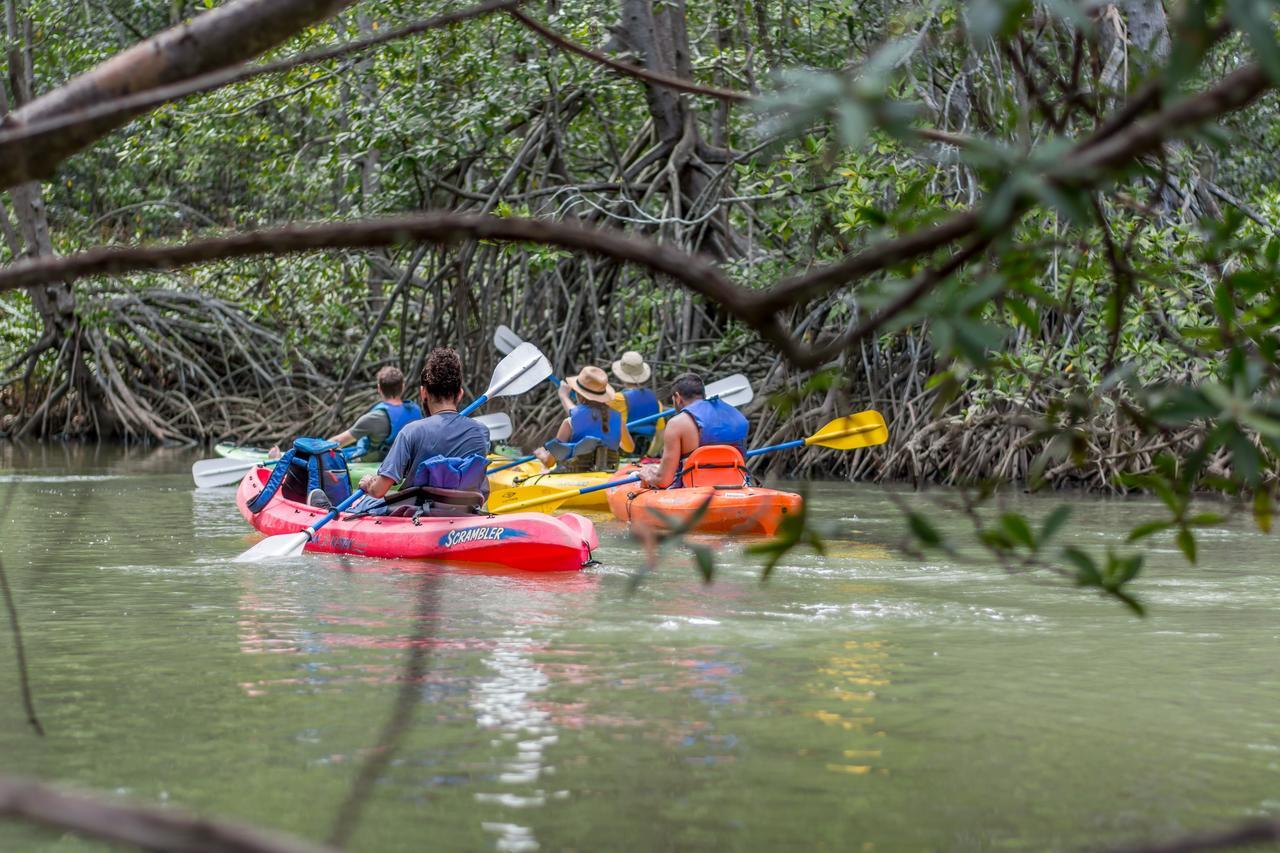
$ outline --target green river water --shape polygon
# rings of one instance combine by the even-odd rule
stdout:
[[[1280,816],[1280,597],[1275,543],[1244,517],[1203,533],[1201,565],[1191,568],[1163,541],[1136,590],[1152,610],[1148,619],[1063,584],[1006,576],[995,567],[909,559],[893,549],[904,525],[884,489],[821,483],[810,494],[817,516],[846,524],[827,557],[794,552],[766,585],[732,542],[716,547],[720,578],[704,587],[687,557],[675,552],[632,594],[627,583],[643,556],[619,524],[600,524],[600,567],[560,577],[506,574],[317,555],[257,565],[229,562],[253,540],[227,489],[196,492],[189,481],[192,453],[85,447],[0,445],[0,551],[22,613],[36,702],[49,736],[35,738],[23,722],[8,630],[0,631],[0,770],[268,826],[323,840],[402,688],[411,692],[416,716],[401,747],[379,778],[349,847],[358,850],[1079,850],[1221,827],[1256,816]],[[1076,507],[1065,538],[1090,549],[1121,540],[1131,523],[1158,515],[1150,500],[1018,498],[1033,513],[1066,499]],[[64,851],[106,849],[57,832],[0,822],[0,850]],[[402,667],[411,647],[426,651],[426,674],[406,683]],[[961,530],[964,520],[931,509],[939,528]]]

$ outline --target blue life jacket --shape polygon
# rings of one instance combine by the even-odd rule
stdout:
[[[646,388],[622,390],[627,406],[627,418],[628,422],[647,417],[657,414],[660,410],[659,402],[654,392]],[[642,424],[631,429],[632,435],[654,435],[656,431],[656,422]]]
[[[311,491],[318,488],[323,490],[335,507],[351,494],[350,476],[345,456],[337,450],[338,444],[323,438],[296,438],[292,448],[284,453],[275,463],[273,472],[261,492],[247,505],[252,513],[260,512],[283,485],[285,499],[304,502]]]
[[[419,486],[440,489],[468,491],[482,491],[486,483],[487,457],[478,453],[462,457],[447,457],[440,455],[433,456],[421,462],[409,476],[406,488]]]
[[[745,444],[749,425],[746,417],[731,405],[718,399],[714,400],[701,399],[683,408],[683,412],[689,414],[698,426],[700,445],[730,445],[745,453]]]
[[[623,424],[621,415],[612,408],[607,409],[608,415],[608,432],[604,431],[599,409],[585,404],[578,404],[571,408],[569,415],[572,432],[569,444],[573,444],[587,437],[594,437],[600,440],[600,445],[610,450],[617,451],[621,444]]]
[[[384,450],[389,449],[395,438],[406,425],[423,417],[422,410],[413,402],[403,402],[397,406],[383,401],[373,406],[368,413],[379,411],[387,414],[390,424],[390,432],[382,445],[377,450]]]

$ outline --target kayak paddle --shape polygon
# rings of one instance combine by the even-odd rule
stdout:
[[[591,435],[573,444],[568,444],[555,439],[549,440],[544,446],[558,462],[562,462],[566,459],[582,454],[593,452],[598,448],[601,440]],[[536,454],[531,454],[487,470],[486,474],[491,475],[524,464],[537,458]]]
[[[833,420],[812,435],[802,439],[756,449],[743,454],[747,458],[791,448],[812,445],[848,450],[881,444],[888,440],[888,430],[882,415],[873,409]],[[537,506],[545,507],[542,512],[553,512],[558,505],[570,498],[641,481],[638,474],[622,479],[573,490],[559,490],[550,486],[526,485],[500,491],[490,496],[488,508],[491,515],[522,511]]]
[[[364,494],[362,490],[356,490],[346,499],[304,530],[297,533],[274,535],[262,540],[234,559],[235,562],[254,562],[266,559],[280,558],[300,555],[318,530],[335,518]]]
[[[496,349],[505,356],[525,342],[511,329],[504,325],[500,325],[494,330],[493,342]],[[559,387],[561,381],[553,372],[547,379]]]
[[[489,388],[479,397],[461,411],[461,415],[466,416],[492,398],[500,396],[512,396],[524,393],[549,377],[553,373],[550,363],[537,347],[530,343],[523,343],[501,360],[495,368]]]
[[[265,459],[251,460],[220,458],[201,460],[193,464],[192,473],[195,485],[200,488],[206,488],[232,485],[239,482],[248,471],[260,465],[273,465],[275,461]],[[503,412],[476,417],[476,421],[488,429],[491,441],[501,441],[510,437],[514,429],[509,416]],[[359,457],[348,457],[349,462]]]
[[[719,399],[735,407],[741,407],[751,402],[754,398],[754,392],[748,379],[743,374],[736,374],[704,386],[704,399],[709,400]],[[677,410],[672,408],[647,417],[641,418],[627,423],[628,429],[653,422],[665,418],[671,418],[677,414]]]
[[[873,409],[830,421],[816,433],[808,437],[748,451],[744,456],[750,458],[771,452],[814,445],[843,450],[849,450],[882,444],[888,440],[887,426],[882,415]]]

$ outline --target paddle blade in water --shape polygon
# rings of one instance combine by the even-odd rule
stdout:
[[[833,420],[805,441],[809,444],[843,450],[849,450],[883,444],[888,440],[888,430],[883,416],[877,411],[870,410]]]
[[[474,420],[484,426],[489,432],[490,440],[496,442],[505,440],[512,435],[513,429],[510,417],[503,412],[475,417]]]
[[[505,325],[500,325],[494,330],[493,341],[494,345],[497,350],[505,356],[510,353],[524,342],[515,332]]]
[[[300,555],[310,540],[310,535],[308,531],[303,531],[297,533],[276,535],[264,539],[234,559],[235,562],[252,562]]]
[[[704,386],[706,399],[717,398],[735,407],[741,407],[751,402],[754,397],[754,392],[748,379],[743,374],[736,374]]]
[[[579,495],[579,490],[565,490],[543,485],[529,484],[495,492],[490,495],[488,503],[488,511],[493,514],[503,514],[535,509],[540,512],[549,513],[554,512],[564,501]]]
[[[534,345],[526,342],[517,347],[499,363],[494,372],[490,386],[486,393],[489,398],[522,394],[536,386],[552,375],[552,367],[543,353]]]
[[[200,488],[206,488],[232,485],[238,483],[248,471],[259,465],[259,461],[219,458],[196,461],[192,467],[192,475],[196,486]]]

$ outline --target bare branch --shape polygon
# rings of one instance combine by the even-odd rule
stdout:
[[[1159,844],[1139,845],[1113,849],[1110,853],[1197,853],[1201,851],[1220,850],[1239,847],[1252,846],[1280,841],[1280,821],[1259,820],[1250,822],[1226,831],[1190,836]]]
[[[27,715],[28,721],[37,735],[44,736],[45,732],[36,712],[31,689],[24,642],[17,608],[3,564],[0,561],[0,592],[10,625],[13,637],[19,686],[24,709]],[[0,511],[0,518],[6,518],[16,489],[12,486],[6,494],[3,507]]]
[[[746,102],[756,100],[750,93],[703,85],[681,78],[652,71],[615,60],[602,53],[589,49],[570,40],[512,7],[508,13],[527,28],[558,48],[577,54],[624,75],[648,81],[677,91],[708,96],[731,102]]]
[[[396,246],[418,242],[448,245],[471,239],[544,244],[629,261],[673,277],[692,290],[729,306],[749,299],[753,292],[737,286],[708,260],[652,241],[615,230],[589,228],[572,222],[485,216],[447,212],[429,212],[417,215],[351,222],[294,225],[169,246],[102,248],[74,255],[24,260],[0,270],[0,292],[58,279],[70,280],[95,275],[171,269],[216,260],[267,254],[286,254],[339,248],[356,249]]]
[[[140,43],[8,115],[3,124],[13,129],[90,109],[100,103],[191,78],[226,67],[258,55],[315,22],[328,17],[355,0],[234,0]],[[20,139],[0,144],[0,189],[34,178],[48,175],[57,164],[145,109],[113,110],[95,119],[80,119],[58,130],[25,137],[18,129],[4,135],[20,135]]]
[[[36,782],[14,777],[0,777],[0,815],[24,820],[61,830],[69,830],[85,836],[149,850],[179,851],[185,853],[334,853],[334,848],[314,844],[279,833],[270,832],[238,824],[195,817],[172,809],[126,804],[89,795],[64,792]]]

